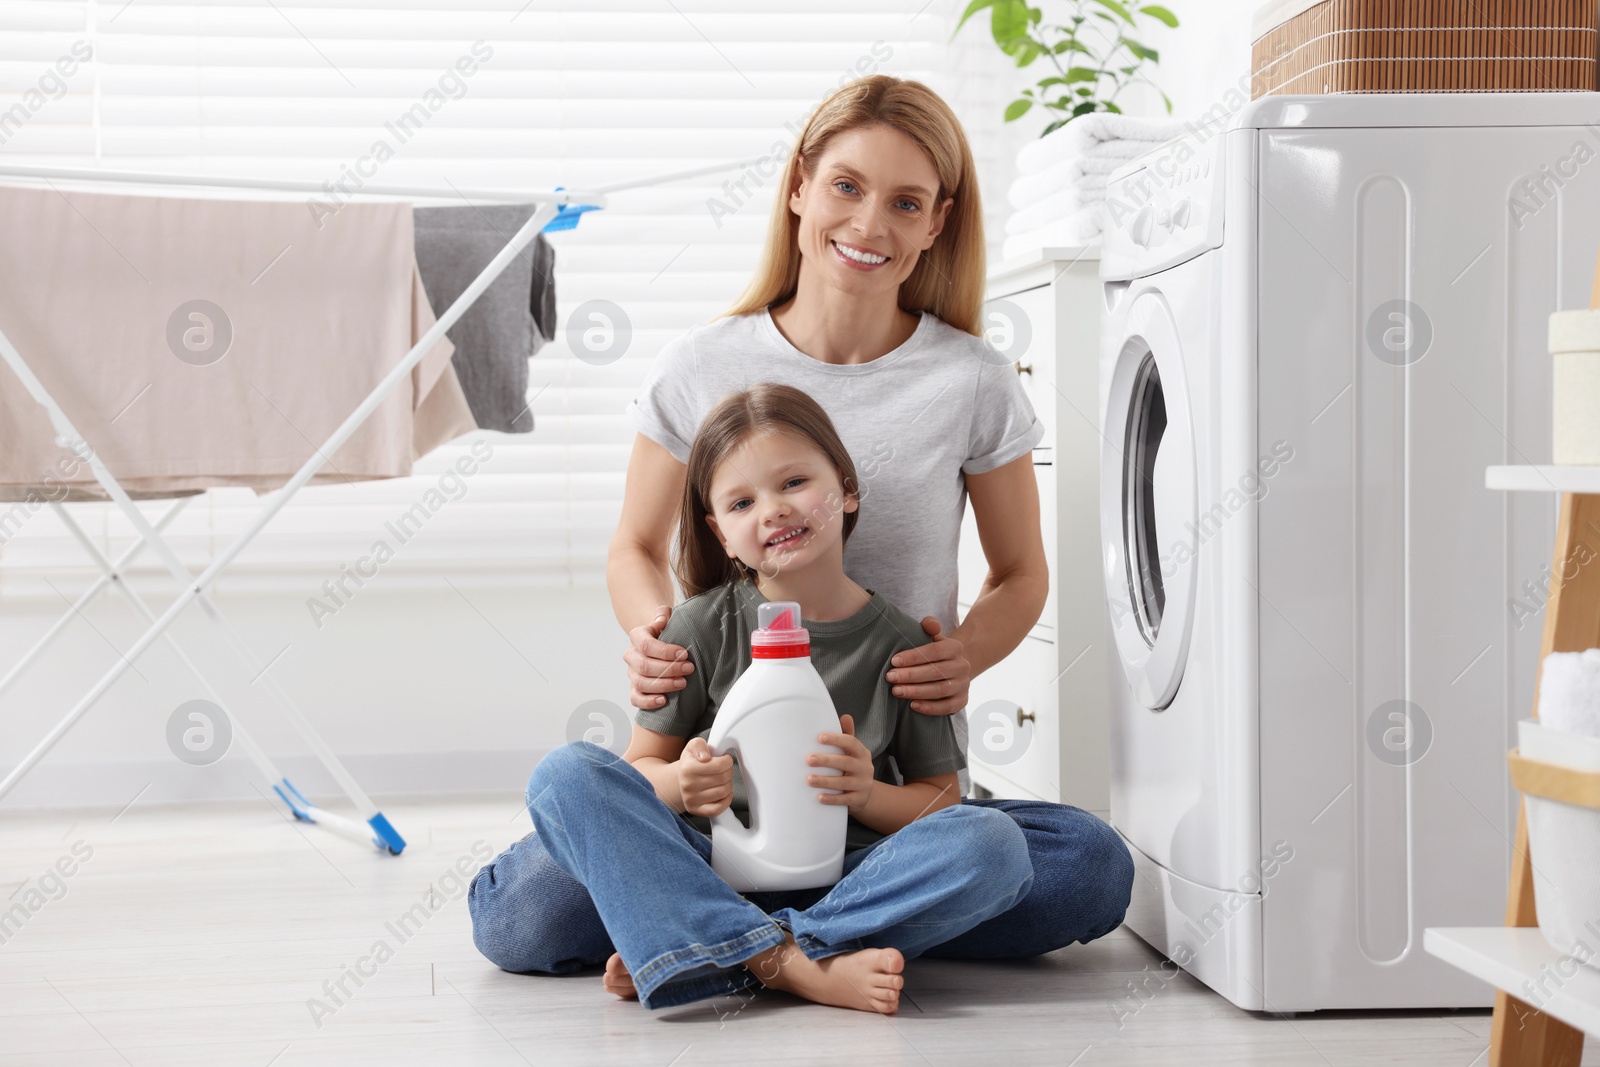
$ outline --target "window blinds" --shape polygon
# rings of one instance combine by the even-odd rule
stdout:
[[[816,102],[843,80],[880,71],[927,81],[953,101],[982,98],[982,110],[966,116],[985,175],[991,248],[1003,222],[1004,171],[1016,151],[993,136],[1008,62],[977,27],[948,42],[958,8],[951,0],[861,0],[750,5],[742,0],[565,4],[498,0],[447,3],[401,0],[157,2],[153,0],[8,0],[0,3],[0,158],[13,163],[282,177],[323,182],[330,201],[368,181],[464,188],[575,188],[785,151]],[[391,573],[457,572],[499,582],[597,586],[619,511],[632,430],[622,413],[663,343],[723,311],[748,281],[759,254],[781,156],[765,173],[736,171],[613,195],[611,207],[586,214],[577,230],[546,235],[556,249],[559,333],[531,362],[532,434],[470,434],[421,459],[411,479],[304,489],[222,579],[223,588],[303,570],[313,579],[354,563],[385,535],[385,524],[421,501],[457,459],[485,441],[494,454],[385,565]],[[1,522],[0,580],[84,566],[82,554],[47,508]],[[195,569],[242,528],[260,503],[249,490],[212,490],[170,528],[169,540]],[[110,553],[126,545],[132,532],[111,505],[78,506],[74,511]],[[615,361],[580,357],[619,338],[626,348]],[[946,69],[961,71],[958,85],[940,79]]]

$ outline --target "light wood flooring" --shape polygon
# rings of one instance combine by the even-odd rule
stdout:
[[[883,1017],[814,1006],[771,992],[652,1013],[603,993],[597,973],[565,978],[510,975],[489,964],[473,948],[464,896],[445,875],[459,861],[475,872],[484,848],[494,854],[530,828],[518,797],[385,804],[385,811],[411,844],[401,857],[386,857],[334,835],[287,821],[267,802],[207,807],[156,807],[135,802],[124,810],[0,814],[0,911],[21,899],[65,856],[73,872],[0,947],[0,1064],[291,1067],[313,1064],[607,1064],[670,1067],[701,1063],[1048,1064],[1094,1067],[1113,1064],[1317,1065],[1408,1064],[1470,1067],[1486,1063],[1487,1012],[1316,1013],[1289,1019],[1243,1013],[1185,975],[1160,985],[1136,1013],[1119,1017],[1112,1003],[1127,994],[1127,982],[1157,971],[1161,958],[1126,930],[1031,961],[1007,963],[910,962],[901,1013]],[[382,941],[394,955],[364,968],[375,973],[336,1006],[323,990]],[[387,925],[431,894],[435,909],[403,943]],[[333,1011],[316,1019],[309,1002],[316,998]],[[1600,1064],[1593,1040],[1584,1064]]]

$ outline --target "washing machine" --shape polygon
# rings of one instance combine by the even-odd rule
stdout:
[[[1137,869],[1127,924],[1143,939],[1243,1009],[1489,1007],[1490,987],[1424,952],[1424,928],[1502,923],[1517,803],[1504,757],[1532,703],[1557,498],[1486,490],[1486,466],[1551,461],[1551,379],[1545,325],[1552,310],[1589,306],[1600,234],[1600,93],[1368,95],[1265,98],[1126,165],[1111,176],[1101,268],[1102,541],[1110,665],[1111,821],[1130,847]]]

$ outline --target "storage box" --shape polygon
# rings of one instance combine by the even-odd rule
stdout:
[[[1596,90],[1597,0],[1276,0],[1255,13],[1252,55],[1252,95],[1398,92],[1591,91]]]
[[[1592,967],[1600,968],[1600,739],[1544,727],[1532,719],[1519,722],[1519,747],[1508,754],[1513,787],[1524,793],[1527,812],[1529,853],[1532,861],[1535,902],[1539,928],[1546,941],[1558,951]]]
[[[1600,465],[1600,308],[1554,312],[1549,318],[1548,345],[1552,360],[1553,430],[1552,462],[1559,465]]]

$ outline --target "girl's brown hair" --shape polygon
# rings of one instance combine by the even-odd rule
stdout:
[[[981,204],[974,158],[959,119],[939,95],[920,82],[880,74],[847,83],[824,99],[809,118],[788,158],[771,212],[767,239],[754,278],[732,307],[719,318],[759,312],[788,300],[797,290],[801,257],[798,241],[799,218],[788,204],[802,177],[815,178],[827,145],[836,135],[862,126],[885,125],[900,131],[917,143],[931,159],[939,179],[936,203],[955,198],[942,230],[899,289],[899,307],[909,312],[930,312],[954,327],[982,337],[981,311],[986,264]]]
[[[742,562],[728,556],[707,521],[712,478],[725,458],[753,436],[764,431],[788,432],[814,443],[833,463],[846,494],[860,494],[855,467],[826,412],[808,394],[791,386],[765,382],[727,396],[710,411],[700,425],[690,451],[676,539],[674,573],[686,598],[750,576],[751,572]],[[843,522],[843,539],[847,541],[859,517],[859,510],[844,512],[839,501]]]

